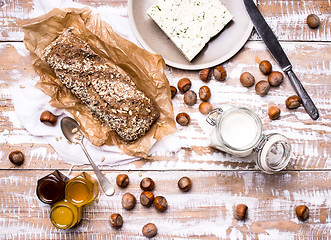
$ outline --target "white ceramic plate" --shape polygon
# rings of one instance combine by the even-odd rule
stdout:
[[[222,63],[226,61],[236,54],[243,46],[250,36],[253,26],[242,0],[221,0],[221,1],[231,13],[234,17],[232,21],[223,29],[221,33],[214,37],[194,59],[190,63],[166,35],[150,17],[145,13],[153,4],[156,0],[128,0],[128,11],[130,23],[135,35],[142,46],[147,50],[154,53],[159,54],[163,57],[167,65],[181,69],[196,70],[211,67]]]

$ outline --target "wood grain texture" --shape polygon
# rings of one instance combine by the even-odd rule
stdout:
[[[286,41],[330,41],[331,37],[331,26],[330,19],[331,5],[329,0],[295,0],[291,1],[283,0],[257,0],[258,6],[261,12],[279,40]],[[22,41],[24,36],[21,28],[25,20],[36,16],[36,11],[35,0],[0,0],[0,41]],[[112,0],[108,1],[104,0],[100,1],[88,0],[76,0],[73,2],[82,4],[86,6],[95,7],[105,7],[109,6],[126,7],[128,1],[122,0],[118,1]],[[321,24],[319,28],[315,29],[310,29],[306,23],[306,17],[311,13],[317,14],[321,20]],[[258,34],[254,33],[251,39],[259,39]],[[45,6],[38,6],[38,8]]]
[[[269,175],[256,172],[218,172],[212,171],[190,172],[157,171],[149,172],[127,172],[131,181],[127,189],[120,189],[116,186],[116,194],[112,197],[106,197],[103,193],[99,193],[98,201],[89,206],[84,208],[82,221],[77,227],[66,231],[57,230],[51,223],[49,219],[50,207],[40,202],[36,196],[35,191],[37,179],[47,175],[49,171],[34,171],[32,176],[29,171],[1,171],[0,183],[2,195],[0,203],[3,209],[0,213],[0,238],[4,239],[12,237],[16,239],[67,239],[71,238],[88,239],[145,239],[141,233],[142,226],[149,222],[155,223],[158,228],[158,234],[156,239],[285,239],[327,239],[331,230],[331,194],[329,186],[331,176],[329,172],[287,172],[277,175]],[[139,196],[142,191],[139,187],[140,180],[146,176],[153,178],[156,184],[153,194],[165,196],[170,207],[163,213],[156,212],[155,207],[146,208],[140,205]],[[130,211],[124,210],[121,205],[121,196],[127,192],[131,192],[138,200],[135,208]],[[233,218],[233,210],[238,203],[244,203],[249,207],[246,221],[239,221]],[[115,212],[120,213],[125,221],[123,227],[119,230],[112,229],[109,224],[109,215]],[[308,220],[304,222],[299,221],[295,214],[295,207],[303,203],[310,208],[310,215]],[[192,179],[192,189],[186,193],[181,192],[177,186],[177,182],[184,174]],[[107,176],[114,182],[118,172],[108,172]],[[76,175],[81,172],[72,172],[71,177]]]
[[[150,158],[120,166],[101,166],[113,184],[118,173],[127,173],[130,178],[130,185],[124,190],[115,186],[116,194],[110,198],[99,192],[98,200],[83,210],[83,219],[77,227],[66,231],[55,229],[49,219],[50,207],[40,202],[35,193],[37,180],[58,168],[64,173],[72,177],[85,170],[92,174],[90,165],[73,166],[65,162],[42,137],[32,136],[24,127],[15,113],[9,88],[13,85],[24,85],[24,81],[36,82],[40,78],[33,70],[30,57],[22,42],[23,37],[22,26],[25,20],[41,13],[43,7],[47,8],[48,0],[42,7],[37,0],[0,0],[0,76],[0,239],[117,239],[122,240],[145,239],[140,231],[145,223],[152,222],[157,225],[159,233],[155,239],[201,239],[205,240],[228,239],[331,239],[331,103],[330,99],[331,79],[331,27],[330,20],[331,0],[258,0],[258,7],[279,39],[293,66],[295,71],[320,111],[320,118],[316,121],[311,120],[302,107],[295,110],[285,109],[284,100],[295,93],[287,78],[280,87],[272,88],[267,97],[259,97],[252,88],[245,88],[240,85],[239,79],[241,72],[250,71],[258,81],[267,79],[258,69],[258,62],[265,59],[271,61],[275,71],[280,69],[255,31],[239,53],[223,64],[228,74],[226,81],[218,82],[213,79],[206,84],[199,80],[198,71],[185,71],[167,67],[166,73],[170,83],[175,86],[180,78],[188,77],[193,81],[192,89],[196,91],[203,85],[208,85],[212,92],[211,102],[215,108],[230,104],[249,106],[262,118],[264,133],[279,132],[290,138],[293,151],[287,170],[271,176],[257,171],[253,156],[239,159],[211,148],[208,144],[208,133],[210,129],[202,115],[198,111],[198,104],[188,108],[183,102],[183,95],[179,94],[173,99],[175,113],[183,111],[190,113],[192,121],[189,127],[178,127],[174,142],[168,141],[170,151],[159,151]],[[143,208],[139,202],[140,189],[139,182],[143,177],[152,177],[157,184],[153,194],[165,196],[170,206],[165,213],[158,213],[153,207]],[[80,4],[100,9],[114,6],[122,9],[125,17],[126,0],[73,0],[74,4]],[[126,192],[131,192],[138,198],[138,205],[131,211],[123,210],[120,197]],[[22,166],[16,167],[8,161],[8,153],[17,149],[24,152],[26,159]],[[293,209],[299,204],[306,204],[310,210],[310,217],[305,223],[298,220]],[[249,207],[246,221],[239,221],[233,218],[234,207],[241,202]],[[109,215],[114,212],[122,214],[124,221],[123,229],[115,230],[110,227]],[[194,186],[188,193],[182,193],[177,187],[177,181],[184,176],[191,177]],[[322,20],[318,29],[310,29],[305,22],[309,13],[316,13]],[[281,110],[280,120],[271,121],[267,115],[269,105],[277,105]]]
[[[295,93],[287,78],[280,87],[272,88],[269,94],[265,97],[256,96],[254,88],[243,88],[239,81],[240,74],[245,71],[249,71],[255,76],[257,81],[267,78],[259,71],[257,62],[263,59],[269,59],[272,63],[275,70],[280,70],[267,51],[263,43],[250,40],[235,57],[223,65],[228,73],[227,81],[219,82],[213,79],[207,84],[213,93],[210,101],[214,107],[221,107],[225,105],[243,105],[255,110],[262,119],[265,133],[278,132],[283,134],[289,138],[292,144],[293,152],[288,169],[330,169],[331,135],[330,95],[328,91],[331,87],[330,77],[331,69],[329,57],[331,53],[330,43],[283,43],[284,48],[294,65],[294,69],[319,109],[321,117],[316,121],[311,120],[302,107],[295,110],[289,110],[284,106],[285,99]],[[31,136],[24,128],[16,116],[11,101],[9,88],[12,83],[18,85],[20,80],[28,80],[37,81],[38,77],[31,66],[30,58],[22,43],[0,44],[0,64],[5,71],[0,71],[0,85],[1,89],[0,108],[0,122],[1,150],[2,160],[0,168],[5,169],[11,166],[6,157],[13,149],[18,148],[25,152],[27,159],[26,163],[21,167],[29,169],[34,168],[40,169],[49,168],[69,168],[69,165],[63,165],[63,161],[45,141],[39,137]],[[156,169],[161,170],[168,169],[241,170],[254,170],[256,167],[253,156],[240,159],[218,151],[209,147],[208,138],[210,129],[203,115],[198,112],[198,104],[188,108],[183,101],[183,95],[178,94],[173,100],[175,114],[183,111],[191,114],[192,122],[189,127],[178,126],[177,137],[182,141],[175,147],[182,147],[172,152],[169,145],[169,151],[165,151],[154,154],[149,162],[144,160],[123,166],[118,166],[117,169]],[[183,77],[188,77],[193,81],[192,89],[197,92],[200,87],[205,84],[199,79],[197,71],[185,71],[168,68],[166,74],[171,84],[176,86],[179,79]],[[267,115],[269,105],[278,105],[282,111],[280,120],[271,121]],[[108,166],[104,169],[113,169]]]

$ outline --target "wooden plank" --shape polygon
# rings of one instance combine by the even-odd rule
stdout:
[[[286,41],[330,41],[331,37],[331,25],[329,15],[331,8],[330,1],[322,0],[295,0],[291,1],[279,0],[258,0],[258,6],[266,20],[274,31],[276,36],[281,40]],[[22,41],[24,36],[21,28],[25,20],[45,13],[42,9],[48,9],[49,3],[40,4],[41,0],[37,1],[29,0],[13,0],[11,1],[0,1],[0,41]],[[110,1],[104,0],[100,1],[90,0],[76,0],[75,3],[79,3],[85,6],[96,7],[124,7],[128,4],[126,0]],[[317,14],[321,20],[321,24],[319,28],[315,29],[310,29],[306,23],[306,17],[311,13]],[[258,39],[256,32],[251,39]]]
[[[287,172],[276,175],[268,175],[255,172],[182,171],[184,172],[172,171],[161,172],[155,171],[140,171],[126,172],[130,179],[130,185],[125,189],[120,189],[115,185],[116,192],[113,197],[107,197],[101,192],[98,197],[98,201],[83,209],[83,220],[77,227],[66,231],[61,231],[52,226],[49,219],[50,207],[40,202],[35,194],[37,179],[47,175],[49,171],[27,171],[0,171],[0,184],[1,188],[0,239],[48,239],[87,238],[92,240],[99,239],[143,239],[141,232],[142,226],[149,222],[155,223],[158,228],[157,239],[242,239],[328,239],[331,230],[330,219],[331,213],[330,172]],[[154,194],[163,196],[167,199],[169,206],[165,212],[161,213],[157,212],[154,207],[146,208],[140,205],[139,196],[141,192],[139,185],[140,180],[147,176],[153,178],[156,184]],[[138,202],[135,208],[130,211],[124,210],[121,205],[121,197],[125,192],[130,192],[137,197]],[[233,218],[233,210],[238,203],[245,203],[248,207],[248,215],[246,221],[239,221]],[[124,217],[124,226],[119,230],[115,230],[110,227],[109,220],[110,213],[119,212]],[[184,175],[188,176],[193,180],[192,189],[186,193],[181,192],[177,187],[177,180]],[[299,221],[295,214],[295,207],[302,204],[308,205],[310,212],[309,220],[303,222]],[[117,174],[122,172],[113,171],[106,174],[114,184]],[[81,172],[72,172],[71,177],[76,175]]]
[[[330,78],[331,72],[330,59],[331,49],[329,43],[284,43],[284,47],[294,65],[294,69],[316,104],[320,112],[320,118],[316,121],[311,120],[302,107],[296,110],[287,110],[283,103],[287,97],[295,93],[287,78],[280,87],[272,88],[267,97],[261,97],[255,94],[254,88],[247,89],[241,86],[239,80],[240,74],[244,71],[250,71],[258,80],[267,79],[259,71],[257,62],[263,59],[271,60],[275,70],[280,70],[261,42],[249,41],[237,55],[224,65],[228,73],[227,81],[221,82],[212,79],[207,85],[211,88],[212,94],[211,103],[216,107],[220,107],[230,104],[236,105],[244,103],[244,105],[255,110],[262,119],[266,133],[275,132],[283,133],[290,139],[293,149],[293,153],[288,169],[330,169],[331,137],[330,95],[329,90],[331,86]],[[0,169],[6,169],[12,166],[6,159],[12,149],[22,149],[28,158],[23,168],[30,169],[69,168],[54,151],[43,139],[31,136],[24,128],[15,114],[11,99],[9,88],[10,84],[18,84],[19,80],[39,79],[31,66],[31,61],[22,43],[0,44],[0,66],[4,69],[0,73],[0,111],[0,134],[1,146],[0,155],[2,159]],[[176,139],[181,139],[179,144],[182,148],[174,153],[161,152],[154,155],[150,161],[139,161],[135,163],[117,167],[116,169],[164,169],[245,170],[254,170],[256,166],[252,157],[241,159],[230,156],[208,147],[208,126],[205,121],[205,117],[198,112],[198,104],[188,108],[183,102],[183,95],[179,94],[173,99],[175,115],[182,110],[191,114],[192,124],[187,128],[178,126],[178,135]],[[198,71],[184,71],[172,68],[168,68],[166,72],[171,85],[176,85],[178,80],[183,77],[189,77],[193,83],[192,89],[197,91],[204,83],[199,80]],[[279,120],[271,121],[267,115],[268,106],[274,104],[279,106],[282,112]],[[108,167],[104,169],[114,169]]]

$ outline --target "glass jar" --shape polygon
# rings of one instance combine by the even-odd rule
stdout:
[[[38,180],[36,190],[38,198],[43,202],[47,204],[53,204],[58,201],[64,198],[65,196],[65,190],[66,182],[70,179],[64,175],[57,170],[50,174]]]
[[[217,108],[208,113],[207,122],[214,127],[211,133],[211,146],[235,156],[240,157],[245,157],[255,152],[257,166],[263,171],[269,173],[274,173],[283,169],[286,167],[290,159],[291,146],[288,139],[282,135],[273,133],[273,134],[264,135],[262,129],[262,120],[251,110],[244,107],[227,106],[222,109],[221,108]]]
[[[82,209],[72,204],[65,199],[58,202],[52,206],[50,214],[50,218],[53,225],[58,228],[63,230],[68,229],[74,226],[80,222],[82,214]]]
[[[93,178],[87,173],[86,172],[82,172],[81,174],[75,177],[68,182],[65,189],[65,198],[71,203],[79,207],[87,204],[93,201],[95,198],[97,194],[97,181]]]

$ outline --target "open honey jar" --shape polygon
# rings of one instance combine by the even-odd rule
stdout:
[[[53,204],[58,201],[64,198],[65,196],[65,190],[66,182],[70,179],[64,175],[57,170],[50,174],[38,180],[37,184],[37,188],[36,190],[38,198],[43,202],[47,204]]]
[[[92,178],[88,173],[84,172],[81,173],[81,174],[75,177],[68,182],[65,189],[65,198],[72,204],[79,207],[87,204],[93,201],[95,198],[97,194],[97,183],[96,179]]]
[[[60,229],[68,229],[74,226],[80,222],[82,213],[82,209],[72,204],[65,199],[58,202],[53,205],[50,213],[50,217],[52,224],[56,227]]]

